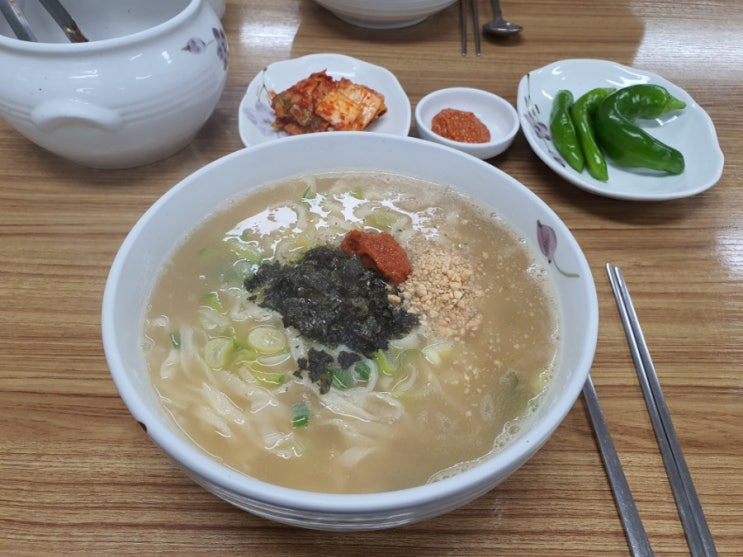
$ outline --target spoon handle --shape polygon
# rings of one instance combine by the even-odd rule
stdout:
[[[501,20],[503,16],[502,15],[502,11],[500,5],[500,1],[498,0],[491,0],[492,8],[493,13],[495,20]]]

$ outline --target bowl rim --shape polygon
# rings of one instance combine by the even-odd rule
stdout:
[[[43,54],[64,55],[72,53],[80,54],[124,47],[134,44],[138,44],[174,30],[193,17],[207,4],[207,0],[189,0],[185,5],[173,16],[162,22],[142,30],[122,36],[77,43],[63,42],[56,43],[24,41],[4,34],[0,34],[0,47],[7,47],[10,51],[22,52],[30,54]]]
[[[598,334],[598,301],[591,271],[582,249],[564,223],[546,203],[527,187],[493,165],[445,146],[414,137],[362,132],[344,132],[344,134],[315,134],[290,137],[245,148],[213,161],[179,181],[152,204],[130,230],[115,257],[105,285],[101,311],[102,337],[106,359],[114,382],[122,399],[134,418],[145,426],[146,432],[157,446],[182,466],[187,462],[187,469],[220,488],[265,504],[289,507],[298,511],[312,511],[341,516],[416,508],[444,499],[452,498],[485,486],[503,470],[515,471],[523,463],[522,456],[532,454],[545,443],[571,410],[579,396],[594,357]],[[123,367],[117,340],[119,333],[114,311],[120,274],[127,259],[135,256],[133,248],[138,236],[169,201],[220,165],[228,164],[244,157],[259,157],[264,151],[297,142],[331,143],[341,138],[370,143],[382,141],[401,145],[410,144],[437,154],[467,158],[469,165],[480,165],[518,189],[552,218],[562,237],[576,246],[578,270],[591,287],[588,292],[586,333],[582,339],[579,373],[573,374],[563,388],[565,393],[553,405],[549,413],[556,419],[533,424],[527,435],[521,435],[492,458],[487,458],[471,468],[436,482],[403,489],[376,493],[337,494],[316,492],[284,487],[266,482],[224,466],[178,435],[141,401],[132,377]]]

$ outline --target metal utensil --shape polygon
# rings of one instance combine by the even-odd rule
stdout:
[[[473,30],[473,34],[475,46],[475,50],[476,56],[481,56],[481,46],[479,28],[479,19],[478,4],[478,0],[471,0],[471,13]]]
[[[481,56],[481,42],[478,28],[479,24],[478,0],[470,0],[470,7],[476,56]],[[462,56],[467,56],[467,50],[467,0],[460,0],[460,28],[461,50]]]
[[[716,556],[717,552],[681,448],[678,441],[668,408],[636,313],[624,278],[619,268],[607,262],[606,268],[629,345],[630,350],[662,457],[692,556]]]
[[[494,19],[486,23],[482,27],[484,32],[494,36],[506,36],[515,34],[522,31],[522,26],[506,21],[503,17],[499,0],[491,0]]]
[[[44,9],[49,13],[71,43],[89,42],[70,14],[58,0],[38,0]],[[0,0],[0,11],[9,23],[16,37],[22,40],[36,42],[38,41],[25,16],[14,0]]]
[[[467,56],[467,28],[466,5],[466,0],[459,0],[459,13],[461,52],[462,56]]]
[[[0,11],[8,22],[13,32],[18,39],[26,41],[35,42],[37,41],[36,37],[21,9],[16,5],[15,0],[0,0]]]
[[[77,24],[70,14],[58,0],[39,0],[43,6],[59,26],[70,41],[74,43],[84,42],[88,42],[88,40],[79,28]]]
[[[597,394],[590,375],[583,386],[583,396],[586,403],[611,487],[633,557],[653,557],[653,552],[633,498],[600,406]]]

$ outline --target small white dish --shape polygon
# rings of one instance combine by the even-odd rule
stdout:
[[[336,79],[344,77],[358,84],[372,88],[384,96],[388,111],[367,127],[365,131],[405,136],[409,135],[411,120],[411,108],[408,96],[395,76],[386,69],[346,55],[327,53],[321,53],[273,63],[262,70],[250,83],[239,107],[239,130],[241,139],[246,146],[254,145],[287,136],[287,133],[272,127],[275,115],[271,105],[270,92],[277,93],[286,89],[315,72],[327,70],[328,75]]]
[[[521,80],[518,87],[517,107],[524,134],[530,146],[543,162],[566,180],[583,189],[596,194],[617,199],[645,201],[671,200],[695,195],[714,186],[722,175],[724,159],[712,120],[687,92],[656,74],[604,60],[574,59],[558,61],[528,73]],[[686,108],[681,112],[649,122],[643,125],[654,137],[682,151],[687,166],[681,175],[669,175],[638,169],[628,169],[617,166],[607,159],[609,179],[605,182],[592,178],[586,170],[580,174],[564,162],[552,144],[549,132],[549,117],[554,96],[561,89],[570,90],[576,99],[589,90],[598,87],[623,87],[642,83],[662,85],[672,94],[686,103]]]
[[[519,120],[516,110],[508,101],[490,92],[474,88],[454,87],[435,91],[423,97],[416,106],[415,115],[417,131],[421,138],[436,142],[459,150],[481,159],[489,159],[505,151],[512,143],[519,128]],[[484,143],[470,143],[455,141],[437,134],[431,128],[433,118],[441,111],[448,108],[471,112],[489,129],[491,140]]]

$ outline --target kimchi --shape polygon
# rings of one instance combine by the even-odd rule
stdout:
[[[333,130],[340,131],[358,131],[364,129],[387,111],[384,95],[364,85],[357,84],[346,78],[334,79],[324,70],[312,74],[284,91],[273,95],[271,104],[276,116],[273,126],[293,135]]]

